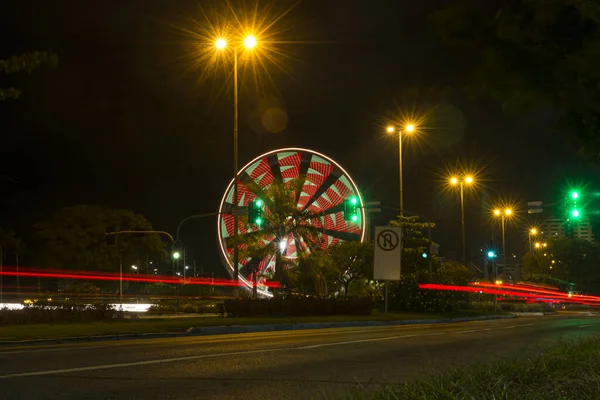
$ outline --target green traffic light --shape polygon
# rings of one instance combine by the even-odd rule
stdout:
[[[573,209],[571,213],[571,214],[574,218],[578,218],[580,217],[580,213],[577,209]]]
[[[352,197],[351,199],[351,203],[354,205],[356,205],[358,203],[358,199],[356,197]]]
[[[262,207],[263,203],[262,200],[259,199],[255,201],[257,202],[255,203],[257,207]]]
[[[571,197],[575,200],[578,199],[579,195],[580,194],[576,191],[574,191],[571,193]]]
[[[257,218],[255,221],[255,222],[257,225],[261,225],[262,224],[262,220],[261,218]]]
[[[358,221],[358,215],[354,214],[353,216],[352,214],[351,220],[354,222]]]

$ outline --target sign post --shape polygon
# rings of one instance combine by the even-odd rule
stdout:
[[[374,271],[373,276],[375,280],[385,280],[385,307],[384,311],[387,315],[388,301],[388,284],[390,280],[400,281],[401,271],[402,227],[391,227],[385,226],[375,228],[374,265]]]

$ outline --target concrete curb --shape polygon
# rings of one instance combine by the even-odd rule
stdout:
[[[391,326],[400,325],[427,324],[434,324],[458,322],[464,322],[484,320],[516,318],[516,315],[499,315],[442,319],[399,320],[395,321],[365,321],[343,322],[313,323],[298,323],[276,324],[250,325],[217,326],[205,327],[192,327],[186,331],[191,335],[197,336],[248,333],[271,332],[276,331],[303,330],[335,328],[356,327]]]
[[[276,324],[219,326],[201,327],[192,327],[183,333],[154,333],[75,337],[13,341],[0,341],[0,347],[10,347],[75,343],[95,342],[129,340],[185,337],[248,333],[254,333],[280,331],[322,329],[333,328],[356,327],[390,326],[399,325],[430,324],[477,321],[485,320],[517,318],[516,314],[496,315],[487,316],[441,319],[402,320],[394,321],[364,321],[317,323],[298,323]]]

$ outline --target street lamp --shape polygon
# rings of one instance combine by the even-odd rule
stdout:
[[[179,251],[174,251],[172,255],[175,260],[178,260],[179,259],[181,255]]]
[[[532,237],[536,236],[538,233],[538,229],[536,228],[530,228],[528,232],[529,246],[529,251],[532,251]]]
[[[132,265],[131,268],[136,271],[136,272],[139,276],[139,269],[136,265]]]
[[[238,53],[240,49],[252,50],[256,47],[257,43],[256,37],[252,35],[248,35],[240,42],[235,43],[230,47],[233,49],[234,61],[233,69],[234,81],[234,114],[233,118],[234,158],[234,188],[233,198],[234,208],[239,206],[238,188],[238,184],[237,180],[239,167],[238,160],[238,132],[239,128],[238,115]],[[233,256],[234,274],[233,278],[236,283],[239,279],[239,272],[238,268],[239,260],[239,250],[238,246],[239,238],[238,234],[239,226],[239,219],[237,213],[234,216],[234,252]],[[216,51],[225,51],[229,46],[228,41],[224,38],[218,38],[215,42]]]
[[[465,225],[464,202],[464,185],[471,185],[474,183],[474,179],[472,175],[467,175],[462,177],[454,176],[450,178],[450,185],[455,186],[460,186],[461,216],[462,240],[462,253],[463,263],[467,266],[466,251],[466,240]]]
[[[500,209],[495,209],[494,212],[494,216],[502,218],[501,219],[502,242],[503,252],[503,263],[505,267],[506,265],[506,256],[505,233],[505,220],[506,218],[510,218],[513,214],[513,210],[510,208],[506,208],[502,210]]]
[[[400,216],[404,216],[403,197],[403,171],[402,142],[402,138],[404,134],[409,133],[414,133],[416,128],[414,124],[409,123],[402,128],[397,128],[393,126],[388,126],[386,129],[387,133],[392,134],[398,132],[399,172],[399,204]]]

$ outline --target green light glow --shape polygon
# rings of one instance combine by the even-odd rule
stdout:
[[[574,191],[571,193],[571,197],[575,200],[578,199],[579,195],[580,194],[576,191]]]
[[[259,199],[255,201],[257,202],[255,203],[257,207],[262,207],[263,203],[263,201]]]
[[[358,203],[358,199],[356,197],[352,197],[351,199],[351,203],[354,205],[356,205]]]
[[[352,215],[351,220],[354,222],[358,221],[358,215],[354,214],[356,215]]]
[[[262,224],[262,220],[261,218],[257,218],[255,221],[255,222],[257,225],[261,225]]]
[[[575,218],[576,218],[580,217],[580,213],[577,209],[573,209],[575,210],[572,210],[571,215]]]

